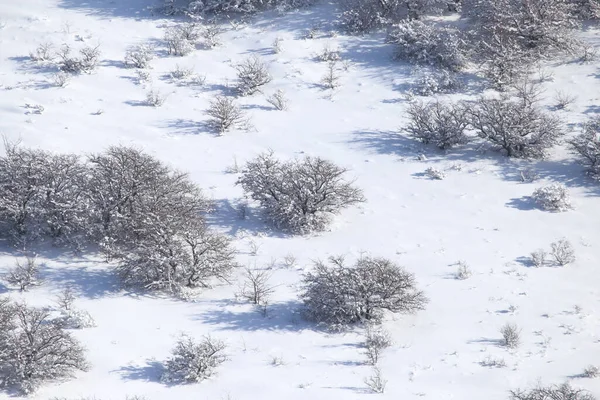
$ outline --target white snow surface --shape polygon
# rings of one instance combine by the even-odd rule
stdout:
[[[510,389],[566,382],[600,396],[600,379],[577,378],[588,364],[600,365],[600,186],[585,179],[582,168],[564,148],[558,148],[549,160],[537,162],[511,160],[474,146],[444,153],[422,146],[398,132],[406,122],[404,114],[411,67],[390,59],[391,50],[380,34],[362,37],[329,36],[332,6],[324,5],[283,14],[272,12],[253,17],[237,28],[225,24],[224,45],[210,50],[200,48],[187,57],[168,57],[161,43],[165,27],[176,19],[151,14],[148,1],[68,0],[0,1],[0,133],[27,146],[84,155],[117,144],[135,145],[190,175],[218,205],[209,223],[234,238],[240,265],[265,267],[274,259],[273,281],[277,286],[266,318],[235,296],[241,281],[241,270],[229,284],[202,291],[193,302],[158,295],[121,291],[107,264],[91,256],[78,257],[55,250],[40,254],[44,284],[23,294],[3,288],[13,299],[25,298],[31,305],[48,306],[67,283],[80,294],[75,306],[90,312],[98,327],[73,332],[84,343],[92,368],[68,381],[47,383],[31,399],[94,397],[98,399],[125,399],[126,394],[146,396],[148,400],[249,399],[359,399],[371,396],[393,399],[508,399]],[[321,330],[299,318],[298,285],[303,271],[310,270],[313,260],[341,254],[352,260],[363,253],[390,258],[412,271],[430,300],[426,310],[413,315],[388,315],[383,325],[391,334],[394,344],[383,352],[380,368],[388,383],[384,394],[371,394],[363,380],[372,373],[363,353],[361,328],[338,333]],[[330,230],[315,235],[291,237],[271,230],[254,207],[247,221],[237,219],[235,205],[244,195],[227,169],[236,159],[239,164],[270,148],[280,157],[321,156],[351,170],[351,176],[364,191],[367,202],[337,215]],[[254,129],[216,136],[204,127],[207,102],[236,80],[233,65],[253,53],[266,60],[274,78],[263,93],[239,99],[251,117]],[[207,333],[226,341],[228,358],[213,377],[198,384],[169,386],[159,382],[160,368],[181,331],[199,337]],[[101,44],[102,62],[97,72],[75,76],[65,89],[51,85],[52,69],[34,65],[26,56],[42,42],[80,44]],[[558,111],[568,124],[576,125],[600,110],[597,105],[600,91],[596,64],[549,65],[555,80],[545,84],[548,105],[557,89],[578,96],[570,111]],[[532,268],[526,260],[531,252],[561,238],[569,239],[576,250],[577,262],[564,267]],[[122,60],[129,45],[156,42],[158,57],[152,61],[152,84],[144,86],[134,83],[135,70],[123,68]],[[537,209],[528,196],[538,187],[555,181],[567,185],[575,210],[554,214]],[[339,49],[349,68],[341,72],[342,86],[332,94],[319,86],[327,66],[314,57],[326,44]],[[179,64],[206,76],[205,86],[179,86],[164,77]],[[510,351],[498,345],[500,326],[512,321],[522,329],[522,346]],[[264,97],[282,88],[291,102],[289,111],[275,111]],[[166,103],[159,109],[142,105],[150,86],[167,95]],[[454,280],[458,260],[464,260],[474,272],[468,280]],[[521,183],[518,171],[528,168],[536,170],[542,178],[535,183]],[[0,271],[12,267],[15,253],[5,247],[0,260]],[[316,39],[303,39],[305,30],[324,20],[323,32]],[[492,368],[479,365],[488,356],[505,359],[507,367]],[[430,166],[446,172],[445,180],[431,180],[422,173]],[[43,105],[43,114],[27,114],[26,103]],[[281,264],[287,254],[296,255],[297,265],[288,269]],[[583,35],[593,44],[598,44],[598,31],[589,28]],[[283,51],[275,55],[271,43],[281,36]],[[260,247],[256,256],[250,255],[251,241]],[[272,366],[272,357],[281,357],[284,365]],[[0,399],[19,398],[14,394],[0,392]]]

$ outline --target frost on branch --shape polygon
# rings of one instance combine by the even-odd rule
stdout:
[[[428,300],[422,291],[417,289],[414,275],[387,259],[366,257],[360,259],[352,266],[346,266],[342,257],[330,258],[329,264],[322,262],[315,263],[313,271],[306,274],[303,278],[303,291],[301,295],[305,308],[305,313],[308,319],[334,327],[342,327],[349,324],[364,321],[380,322],[384,310],[395,312],[413,313],[424,308]]]
[[[316,231],[322,231],[328,226],[332,215],[349,206],[365,201],[361,190],[355,187],[344,177],[348,171],[328,161],[318,157],[306,157],[301,160],[281,161],[275,158],[273,153],[265,153],[248,162],[238,182],[253,200],[257,200],[264,210],[267,217],[277,228],[300,234]]]
[[[33,393],[44,382],[59,379],[71,378],[77,370],[86,370],[88,366],[84,357],[84,351],[79,342],[63,329],[62,325],[50,319],[49,312],[41,309],[31,308],[22,303],[13,303],[7,299],[0,299],[0,369],[3,378],[1,384],[6,387],[15,387],[25,394]]]
[[[166,382],[179,384],[186,383],[196,383],[208,378],[214,374],[217,367],[228,359],[225,354],[225,344],[221,341],[213,338],[209,336],[205,336],[200,342],[196,342],[193,338],[187,335],[183,335],[178,340],[172,352],[171,356],[165,363],[165,371],[160,379]]]

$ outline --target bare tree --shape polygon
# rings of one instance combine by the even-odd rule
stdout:
[[[35,256],[27,256],[24,265],[18,259],[16,262],[16,266],[8,272],[5,279],[8,283],[19,287],[20,291],[26,291],[31,286],[37,285],[40,283],[39,276],[39,268]]]
[[[410,105],[407,112],[410,119],[410,123],[405,129],[408,133],[425,144],[432,143],[441,149],[448,149],[454,146],[467,143],[468,139],[465,133],[468,126],[468,120],[465,107],[461,104],[448,104],[437,101],[427,103],[415,102]]]
[[[233,129],[246,129],[249,125],[249,121],[244,111],[235,103],[233,99],[223,96],[216,96],[210,103],[209,108],[205,111],[209,118],[208,125],[218,133],[222,135],[224,133]]]
[[[338,71],[337,61],[329,61],[327,64],[327,69],[325,75],[321,78],[321,83],[325,88],[333,90],[340,86],[340,81],[341,77]]]
[[[321,158],[305,157],[304,159],[284,162],[277,160],[272,152],[262,154],[247,163],[242,175],[237,182],[252,199],[258,201],[264,209],[268,218],[276,227],[296,233],[306,233],[312,231],[325,229],[329,222],[331,215],[337,213],[343,208],[365,201],[361,190],[355,187],[343,177],[349,171]]]
[[[0,306],[1,327],[0,332],[0,369],[3,373],[3,385],[14,385],[26,394],[33,392],[45,381],[72,377],[73,373],[79,370],[86,370],[88,366],[84,357],[84,351],[78,341],[62,328],[60,324],[54,323],[50,318],[49,311],[28,307],[22,303],[11,303],[4,300]]]
[[[56,302],[60,309],[67,311],[71,310],[73,308],[73,304],[76,298],[74,290],[70,286],[66,286],[59,294],[56,298]]]
[[[381,351],[391,346],[391,339],[388,332],[387,332],[382,329],[377,328],[371,325],[367,325],[366,334],[364,345],[366,350],[365,351],[367,358],[369,364],[374,366],[378,363],[380,356]]]
[[[182,335],[176,344],[171,356],[165,363],[165,371],[161,378],[163,381],[171,383],[194,383],[199,382],[213,375],[217,367],[228,359],[225,353],[226,345],[221,341],[206,335],[199,343],[187,335]]]
[[[304,275],[303,280],[303,290],[301,297],[304,303],[307,318],[319,323],[324,323],[333,327],[341,327],[345,325],[361,321],[370,321],[377,322],[381,320],[383,310],[412,313],[424,308],[428,301],[423,292],[417,289],[414,276],[389,260],[382,258],[365,257],[360,259],[351,267],[345,265],[342,257],[330,258],[330,265],[320,262],[315,263],[314,270]]]
[[[251,269],[247,268],[245,271],[245,279],[242,287],[240,291],[240,295],[255,305],[263,305],[267,303],[275,288],[270,284],[270,280],[273,274],[269,271],[264,269]]]
[[[480,137],[487,140],[504,152],[508,157],[531,158],[544,158],[552,147],[557,144],[565,132],[561,121],[556,117],[546,113],[536,106],[502,96],[501,98],[483,97],[468,107],[469,123]]]

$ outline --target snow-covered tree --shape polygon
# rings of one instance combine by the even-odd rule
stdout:
[[[246,114],[235,102],[233,98],[222,96],[216,96],[210,103],[206,113],[208,117],[208,126],[220,135],[221,135],[228,131],[235,129],[244,129],[249,127],[250,123]]]
[[[568,383],[564,383],[564,384],[552,386],[541,386],[528,390],[512,390],[510,400],[596,400],[596,397],[590,393],[581,389],[577,389],[573,387]]]
[[[525,158],[544,158],[552,147],[556,145],[565,133],[562,122],[556,117],[545,112],[535,104],[527,104],[523,101],[515,100],[505,96],[498,97],[483,97],[468,107],[469,124],[481,138],[486,139],[510,157]]]
[[[361,190],[355,187],[343,177],[349,171],[319,157],[306,157],[302,160],[280,161],[271,152],[262,154],[247,163],[238,182],[244,190],[254,200],[258,201],[265,211],[268,218],[277,228],[290,231],[294,233],[305,233],[324,230],[330,221],[331,215],[351,205],[365,201]]]
[[[341,326],[362,321],[380,321],[383,311],[412,313],[424,308],[428,300],[422,291],[417,289],[414,275],[408,272],[388,259],[367,257],[360,258],[353,266],[346,266],[342,257],[330,258],[329,265],[323,262],[315,263],[313,271],[304,275],[303,280],[304,289],[301,295],[305,308],[305,313],[308,319],[332,326]]]
[[[33,392],[44,382],[59,379],[70,378],[77,370],[87,370],[87,365],[84,355],[84,350],[77,340],[58,323],[52,320],[48,311],[29,307],[22,303],[14,303],[4,298],[0,303],[0,370],[3,386],[14,386],[26,394]]]
[[[226,345],[221,341],[213,338],[209,336],[205,336],[200,342],[196,342],[193,338],[187,335],[182,335],[178,340],[173,350],[171,356],[165,363],[165,371],[160,379],[169,383],[196,383],[208,378],[214,374],[217,367],[228,359],[225,353]]]
[[[24,263],[17,260],[15,267],[9,270],[5,279],[9,284],[18,286],[21,291],[26,291],[31,286],[39,284],[39,268],[35,256],[28,256]]]
[[[600,179],[600,118],[593,118],[584,125],[584,131],[569,142],[572,150],[579,156],[583,165],[587,167],[588,174],[595,179]]]
[[[467,63],[466,51],[460,33],[457,29],[417,20],[403,21],[392,26],[388,34],[387,41],[395,45],[395,55],[397,59],[408,61],[415,64],[433,66],[454,71],[458,71],[464,69]]]
[[[410,119],[410,123],[405,129],[410,135],[426,144],[432,143],[441,149],[448,149],[458,145],[467,143],[468,139],[465,133],[468,125],[468,120],[464,106],[461,103],[451,104],[444,103],[437,100],[429,103],[415,102],[408,107],[407,113]]]

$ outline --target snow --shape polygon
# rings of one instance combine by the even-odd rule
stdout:
[[[47,383],[32,399],[95,397],[99,399],[124,399],[126,395],[145,395],[149,400],[184,399],[360,399],[370,393],[363,380],[372,373],[361,347],[362,333],[359,329],[338,333],[325,332],[303,321],[298,314],[297,288],[302,271],[309,269],[313,260],[344,253],[350,260],[365,252],[394,260],[416,274],[417,282],[431,300],[426,310],[414,315],[390,315],[384,324],[395,344],[382,352],[381,371],[388,382],[385,393],[371,396],[407,399],[507,399],[509,389],[567,380],[600,396],[600,380],[576,378],[587,365],[600,363],[599,186],[589,181],[564,147],[557,149],[549,160],[533,163],[510,160],[475,147],[442,153],[396,133],[406,124],[404,91],[410,82],[410,66],[390,60],[392,49],[379,34],[362,37],[329,36],[327,22],[317,39],[302,39],[307,29],[321,21],[328,21],[333,9],[327,4],[285,14],[265,13],[236,29],[227,25],[221,48],[198,50],[186,57],[168,57],[159,45],[159,57],[152,61],[152,85],[136,85],[134,70],[122,68],[125,51],[133,44],[160,43],[165,28],[175,20],[151,14],[146,1],[22,0],[0,4],[0,132],[9,140],[20,139],[24,145],[56,151],[87,154],[117,143],[137,146],[191,175],[219,206],[208,222],[234,238],[240,264],[264,266],[276,259],[273,280],[277,285],[266,319],[249,305],[235,299],[240,280],[202,292],[196,301],[186,302],[160,295],[120,290],[109,266],[98,259],[50,251],[40,254],[45,284],[23,294],[3,288],[12,298],[24,298],[33,305],[47,306],[67,283],[80,294],[74,306],[90,312],[98,327],[74,331],[86,348],[92,368],[70,381]],[[368,202],[336,215],[331,230],[316,235],[292,237],[269,229],[253,208],[247,221],[237,219],[235,205],[243,195],[234,175],[224,171],[236,161],[240,164],[268,148],[284,159],[305,155],[321,156],[351,170],[356,185],[363,189]],[[254,53],[266,61],[274,78],[262,94],[238,99],[251,116],[254,130],[230,132],[218,137],[204,128],[204,112],[210,100],[235,81],[235,64]],[[159,383],[160,368],[181,331],[198,337],[207,333],[227,342],[228,359],[211,379],[198,384],[171,386]],[[66,88],[51,86],[51,69],[33,65],[26,55],[45,42],[100,45],[102,62],[96,73],[74,77]],[[569,124],[578,124],[597,112],[599,82],[595,64],[549,65],[555,79],[545,85],[548,105],[557,89],[578,96],[568,111],[559,112]],[[564,237],[573,244],[578,261],[565,267],[530,268],[526,260],[530,253]],[[529,197],[536,187],[555,182],[568,186],[574,209],[561,214],[538,210]],[[341,73],[342,86],[331,94],[318,85],[328,65],[315,59],[326,45],[339,49],[350,67]],[[178,65],[190,67],[207,78],[204,87],[177,86],[164,77]],[[522,328],[522,346],[510,351],[498,346],[499,330],[508,321]],[[264,98],[281,88],[289,99],[289,111],[275,111]],[[142,104],[150,87],[169,95],[161,108],[147,107]],[[474,273],[468,280],[454,280],[458,260],[464,260]],[[519,170],[533,168],[542,178],[534,183],[520,183]],[[0,265],[2,272],[13,266],[15,252],[4,248]],[[479,365],[488,356],[505,359],[507,368],[492,368]],[[422,175],[430,166],[446,173],[445,180],[431,180]],[[281,261],[288,253],[297,256],[297,267],[284,268]],[[595,46],[600,44],[595,28],[582,33]],[[42,114],[29,114],[25,104],[43,105]],[[275,55],[271,44],[281,36],[283,51]],[[260,246],[256,256],[250,255],[251,241]],[[284,365],[272,366],[272,357],[281,357]],[[0,399],[15,397],[1,391]]]

